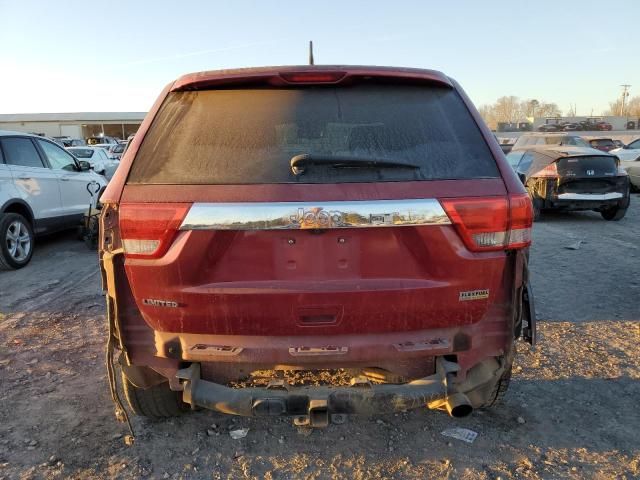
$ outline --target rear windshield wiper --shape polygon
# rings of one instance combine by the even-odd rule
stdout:
[[[296,176],[301,175],[305,172],[307,166],[314,165],[327,165],[339,168],[397,168],[420,169],[419,165],[414,164],[392,159],[362,157],[354,156],[330,156],[310,154],[300,154],[291,158],[290,163],[291,170]]]

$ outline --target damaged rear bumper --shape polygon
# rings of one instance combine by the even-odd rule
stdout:
[[[527,189],[543,202],[542,208],[549,208],[569,210],[597,210],[603,208],[619,206],[624,207],[628,201],[629,180],[627,175],[614,177],[587,179],[570,179],[564,178],[558,179],[534,178],[527,183]]]
[[[343,423],[346,414],[369,414],[409,410],[424,407],[446,409],[451,416],[460,417],[470,414],[474,407],[480,407],[486,400],[487,392],[491,392],[504,371],[504,366],[492,358],[472,368],[463,384],[454,384],[455,374],[459,369],[458,365],[439,356],[436,360],[436,374],[404,384],[373,384],[363,377],[354,378],[349,387],[293,387],[281,381],[272,381],[266,388],[232,388],[202,379],[200,375],[200,364],[194,363],[187,368],[178,371],[177,376],[183,383],[183,401],[194,408],[201,407],[227,414],[243,416],[294,416],[294,424],[322,427],[332,423]]]

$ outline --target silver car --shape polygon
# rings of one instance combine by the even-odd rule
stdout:
[[[104,149],[96,146],[84,146],[82,147],[68,147],[67,150],[73,155],[80,160],[84,160],[90,163],[92,169],[96,172],[108,179],[111,179],[119,164],[119,160],[114,160],[109,157]]]
[[[640,138],[623,147],[611,150],[609,153],[616,155],[620,160],[620,164],[628,173],[632,186],[636,191],[640,190]]]

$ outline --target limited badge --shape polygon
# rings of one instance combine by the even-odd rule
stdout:
[[[465,301],[485,299],[489,297],[489,289],[480,289],[482,290],[465,291],[459,292],[459,301]]]
[[[163,307],[176,308],[179,306],[177,302],[173,301],[166,300],[150,299],[142,299],[142,303],[145,305],[153,306],[158,307]]]

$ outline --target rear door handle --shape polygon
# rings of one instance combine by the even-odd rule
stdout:
[[[20,177],[17,179],[25,181],[29,181],[32,180],[32,177]]]
[[[63,181],[68,181],[71,180],[67,177],[61,177],[60,180]]]

